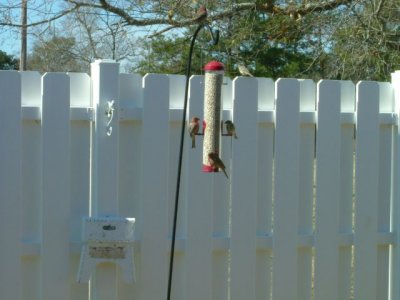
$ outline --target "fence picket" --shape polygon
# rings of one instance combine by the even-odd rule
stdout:
[[[361,300],[376,299],[377,295],[377,228],[378,188],[379,164],[379,89],[378,83],[368,82],[360,82],[357,86],[357,117],[356,162],[356,186],[355,195],[356,199],[355,216],[355,236],[354,240],[355,252],[355,282],[354,299]]]
[[[341,160],[340,165],[341,171],[340,180],[339,217],[339,234],[342,236],[353,236],[354,197],[353,193],[354,183],[354,150],[355,126],[354,122],[342,124],[341,129],[341,137],[340,152]],[[352,243],[340,244],[339,253],[339,264],[338,293],[339,299],[351,299],[353,296],[353,261],[353,250]],[[346,114],[353,116],[355,111],[355,85],[349,81],[341,81],[341,112],[342,116]],[[341,116],[341,121],[344,119]]]
[[[167,288],[168,251],[170,243],[167,242],[168,224],[168,172],[169,116],[168,112],[169,104],[168,100],[169,96],[169,86],[168,77],[164,75],[147,74],[144,80],[143,117],[143,127],[142,132],[143,136],[142,147],[142,189],[141,234],[140,232],[141,240],[141,274],[139,275],[137,284],[140,285],[141,295],[140,299],[165,299]]]
[[[178,166],[179,165],[180,141],[182,130],[183,104],[184,100],[185,76],[179,75],[168,75],[169,89],[169,112],[168,153],[168,165],[167,169],[168,187],[168,236],[172,236],[174,210],[175,202],[177,178]],[[184,280],[184,257],[181,255],[184,244],[181,242],[184,238],[187,226],[185,214],[187,202],[185,195],[185,190],[187,185],[186,178],[183,173],[180,180],[180,198],[177,219],[176,237],[179,241],[176,250],[176,254],[174,258],[174,279],[172,283],[172,298],[178,300],[184,300],[183,282]],[[189,139],[186,131],[184,136],[185,140]],[[183,159],[185,159],[185,153],[183,153]]]
[[[70,178],[71,182],[70,199],[70,209],[71,213],[70,218],[70,241],[72,242],[70,264],[70,280],[71,284],[70,295],[70,299],[80,300],[84,300],[88,298],[88,284],[77,283],[76,278],[77,270],[79,266],[80,256],[80,246],[82,234],[82,218],[89,215],[90,181],[90,131],[91,125],[89,120],[72,120],[70,126],[70,170],[71,174]],[[71,107],[85,108],[90,107],[91,95],[91,87],[90,78],[87,74],[79,73],[69,73],[70,83],[70,103]]]
[[[39,257],[40,251],[39,242],[40,238],[41,210],[41,194],[42,178],[41,174],[42,164],[42,155],[41,150],[42,138],[42,134],[39,109],[42,105],[41,92],[41,75],[37,72],[26,71],[21,73],[21,96],[22,108],[33,107],[37,110],[35,114],[37,118],[24,118],[22,122],[21,168],[22,218],[22,250],[23,254],[22,261],[22,290],[21,288],[22,299],[40,300],[40,285],[39,278],[40,270]]]
[[[300,85],[298,81],[293,79],[279,79],[276,83],[276,113],[275,136],[275,175],[274,190],[275,194],[274,205],[274,234],[273,257],[273,299],[296,299],[298,291],[298,257],[297,253],[298,237],[299,179],[299,148],[300,138],[299,101]]]
[[[229,286],[228,282],[229,278],[229,253],[225,243],[229,239],[230,227],[230,209],[231,205],[230,196],[230,184],[222,172],[207,175],[212,177],[212,184],[209,186],[212,192],[213,210],[213,232],[214,242],[220,246],[222,251],[215,251],[213,255],[213,295],[214,299],[222,299],[224,300],[229,298]],[[221,88],[222,114],[222,120],[232,120],[232,116],[231,112],[232,106],[232,81],[225,77]],[[221,158],[225,164],[228,175],[230,177],[231,171],[232,145],[230,138],[221,138],[220,148],[221,154]]]
[[[202,151],[203,149],[202,136],[196,136],[196,148],[191,149],[191,139],[187,136],[187,141],[185,145],[187,161],[186,168],[187,192],[186,190],[187,208],[187,230],[185,262],[186,266],[185,272],[186,278],[184,286],[185,294],[184,299],[201,300],[199,299],[209,300],[213,299],[213,274],[212,276],[213,248],[212,234],[213,226],[213,200],[210,186],[212,186],[212,175],[201,171],[202,165]],[[193,76],[190,80],[190,99],[188,111],[188,119],[194,116],[200,117],[200,125],[203,119],[204,80],[204,76]]]
[[[340,299],[338,296],[339,265],[338,244],[339,216],[339,211],[341,164],[340,148],[341,144],[340,102],[341,92],[341,84],[337,81],[324,80],[319,82],[318,87],[318,119],[317,123],[316,168],[317,182],[316,191],[316,230],[315,245],[316,251],[315,274],[315,300],[335,300]]]
[[[393,130],[393,145],[392,160],[393,158],[392,166],[391,189],[391,229],[399,233],[400,225],[400,191],[399,186],[397,183],[400,178],[400,130]],[[400,270],[400,258],[399,235],[395,241],[395,243],[391,246],[391,250],[390,257],[391,255],[390,277],[391,290],[390,296],[395,300],[400,300],[400,285],[396,284],[391,284],[393,282],[399,282]],[[393,89],[394,103],[394,115],[399,116],[400,112],[400,71],[397,71],[391,74],[391,84]],[[397,117],[394,128],[400,128],[400,118]]]
[[[257,300],[266,299],[270,299],[272,290],[271,284],[272,278],[272,251],[271,247],[265,247],[266,243],[273,235],[272,217],[273,173],[274,131],[274,125],[273,120],[261,120],[261,114],[267,113],[271,116],[275,109],[275,98],[274,96],[275,84],[273,80],[265,78],[257,78],[258,84],[258,108],[259,110],[257,134],[257,209],[256,214],[257,226],[256,231],[258,243],[256,258],[256,271],[255,284],[256,288],[255,292]]]
[[[230,292],[232,300],[244,299],[255,300],[256,250],[256,232],[257,220],[256,216],[257,206],[257,180],[246,180],[249,178],[256,178],[257,172],[257,120],[258,92],[257,80],[241,77],[234,80],[233,103],[233,119],[239,134],[241,132],[239,139],[232,139],[233,149],[232,154],[231,195],[232,206],[231,229],[231,242],[230,246],[231,258],[231,271]]]
[[[141,156],[142,125],[141,120],[132,118],[130,112],[139,112],[139,116],[143,106],[143,96],[142,77],[137,74],[120,74],[119,79],[119,94],[120,116],[119,136],[120,144],[125,146],[119,148],[119,172],[118,203],[119,215],[123,217],[137,217],[140,213],[140,204],[141,182],[140,176]],[[135,284],[129,284],[123,281],[122,276],[121,268],[117,268],[118,284],[118,300],[126,300],[139,297],[138,286]],[[140,253],[137,242],[134,247],[135,274],[141,274],[139,260],[140,262]],[[139,218],[135,223],[135,240],[139,240],[140,225]]]
[[[391,187],[390,189],[391,181],[392,168],[391,166],[393,162],[392,156],[393,134],[393,125],[380,125],[379,132],[380,139],[379,142],[379,150],[378,201],[377,215],[378,229],[377,227],[378,233],[389,233],[391,226],[390,222],[391,218]],[[390,248],[388,244],[378,244],[377,281],[377,299],[389,299],[390,290],[389,289],[389,268],[390,256],[389,254]],[[389,83],[379,83],[379,90],[380,94],[379,101],[379,112],[381,113],[392,112],[394,108],[393,93],[392,88]]]
[[[0,299],[20,299],[21,279],[21,265],[20,261],[21,249],[20,238],[21,240],[21,184],[20,180],[21,174],[21,161],[20,163],[21,149],[21,83],[20,74],[16,72],[6,71],[1,71],[0,74],[0,102],[2,109],[5,113],[1,116],[0,131],[0,181],[2,185],[0,192],[0,243],[1,247],[0,264]]]
[[[42,79],[43,94],[42,117],[42,130],[43,134],[42,145],[43,164],[42,179],[43,188],[42,193],[42,221],[41,282],[41,299],[70,299],[69,292],[69,280],[70,272],[69,260],[70,214],[70,145],[69,141],[70,127],[69,122],[70,90],[68,74],[48,73]]]
[[[312,216],[313,212],[314,172],[315,140],[315,125],[313,121],[307,119],[306,122],[301,122],[300,129],[300,137],[299,154],[301,158],[299,161],[299,171],[301,175],[299,178],[299,199],[298,232],[302,238],[307,238],[313,234],[313,220]],[[311,299],[312,265],[312,250],[311,245],[307,243],[306,245],[301,245],[298,249],[298,299],[306,300]],[[313,116],[315,112],[315,104],[316,92],[315,83],[311,80],[299,80],[300,86],[300,110],[303,114]]]

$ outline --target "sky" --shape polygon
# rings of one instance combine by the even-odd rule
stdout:
[[[28,24],[53,17],[65,8],[65,2],[62,0],[28,0]],[[64,26],[70,15],[67,15],[61,18],[39,26],[28,27],[28,38],[27,45],[29,54],[33,48],[35,42],[38,38],[42,38],[48,34],[56,33],[58,35],[63,35],[65,30]],[[21,40],[20,29],[17,27],[2,26],[4,27],[0,27],[0,49],[8,54],[19,58],[20,54],[20,46]],[[0,0],[0,23],[7,21],[7,18],[11,19],[13,23],[20,24],[21,7],[20,0]],[[143,28],[133,30],[129,32],[130,40],[126,41],[126,45],[130,45],[132,39],[139,37],[145,37],[148,33],[149,28],[141,27]],[[12,9],[7,9],[11,6],[15,7]],[[74,36],[78,39],[80,37]]]
[[[20,48],[20,39],[19,41],[20,36],[17,34],[9,32],[1,32],[0,35],[0,40],[1,44],[0,49],[8,54],[10,54],[14,56],[19,56]]]
[[[48,18],[48,13],[53,16],[62,9],[62,1],[44,0],[28,0],[28,24],[34,22]],[[9,54],[19,57],[20,49],[20,29],[16,27],[2,26],[4,27],[0,27],[0,50],[4,51]],[[21,14],[21,0],[16,1],[14,0],[0,0],[0,22],[10,22],[20,24]],[[28,28],[28,53],[32,48],[33,41],[37,35],[50,26],[56,26],[59,20],[48,23],[41,26]],[[45,15],[46,12],[47,18]]]

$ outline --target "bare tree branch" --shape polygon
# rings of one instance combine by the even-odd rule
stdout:
[[[318,3],[302,4],[298,5],[293,8],[283,7],[277,5],[272,1],[268,1],[265,3],[256,3],[252,2],[235,4],[222,11],[209,15],[208,20],[210,22],[227,18],[234,16],[246,11],[257,11],[272,14],[290,15],[293,14],[303,16],[310,13],[332,10],[342,5],[348,5],[358,0],[332,0],[330,1],[323,1]],[[193,17],[178,19],[174,19],[170,17],[160,18],[154,18],[139,19],[134,17],[122,8],[115,6],[104,0],[99,0],[99,4],[90,3],[73,0],[67,0],[68,2],[73,4],[76,6],[83,6],[101,9],[108,11],[122,18],[126,25],[135,26],[165,25],[169,25],[153,35],[164,33],[172,29],[193,25]]]
[[[56,20],[61,18],[78,9],[81,5],[78,3],[77,2],[74,6],[68,9],[66,9],[60,12],[54,16],[50,18],[45,19],[35,22],[29,23],[24,26],[28,27],[31,27],[40,25],[44,24],[49,23]],[[0,26],[16,27],[19,28],[23,26],[23,24],[8,22],[0,22]]]
[[[180,15],[174,18],[165,14],[165,17],[155,17],[154,12],[147,18],[138,18],[132,15],[126,9],[111,4],[106,0],[100,0],[96,3],[90,1],[74,0],[63,0],[72,7],[61,11],[52,17],[33,22],[27,24],[26,27],[32,27],[52,22],[61,18],[83,7],[103,10],[111,13],[121,18],[125,25],[141,27],[156,25],[165,25],[168,26],[152,34],[151,36],[158,35],[177,28],[187,27],[194,24],[193,16]],[[347,5],[360,0],[331,0],[329,1],[320,1],[312,3],[300,4],[293,6],[279,6],[273,1],[267,1],[264,3],[250,2],[234,4],[225,9],[209,15],[207,20],[210,22],[233,17],[247,11],[256,11],[271,14],[290,15],[303,16],[310,13],[332,10],[342,5]],[[3,21],[0,26],[4,26],[20,28],[23,24]],[[172,9],[176,8],[180,1],[178,1]]]
[[[96,44],[93,38],[93,31],[91,27],[87,22],[85,16],[85,14],[81,15],[78,11],[76,14],[76,18],[81,25],[85,31],[87,35],[90,49],[93,53],[94,57],[98,57],[96,48]]]

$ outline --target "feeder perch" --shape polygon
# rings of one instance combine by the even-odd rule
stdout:
[[[217,61],[212,61],[204,66],[205,74],[205,89],[204,112],[204,123],[203,158],[203,165],[202,172],[217,172],[219,170],[209,165],[208,153],[213,153],[220,154],[221,114],[222,114],[221,99],[221,88],[223,81],[224,69],[224,65]]]
[[[134,282],[133,241],[135,218],[105,217],[85,217],[83,220],[83,229],[82,233],[83,243],[81,254],[80,263],[77,277],[77,281],[81,283],[88,282],[92,271],[98,263],[107,262],[112,262],[120,265],[123,273],[123,278],[125,282],[130,283]]]

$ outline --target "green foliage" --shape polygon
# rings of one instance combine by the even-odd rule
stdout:
[[[195,73],[201,72],[201,65],[212,59],[217,59],[224,63],[227,75],[233,77],[238,75],[237,64],[244,63],[255,76],[276,78],[289,77],[318,79],[373,80],[390,81],[390,73],[399,68],[400,60],[400,27],[397,21],[400,17],[398,1],[361,0],[339,6],[334,9],[322,11],[316,10],[301,14],[302,9],[323,2],[313,1],[296,1],[286,2],[288,8],[293,5],[293,13],[270,13],[253,10],[240,11],[212,24],[221,30],[220,44],[213,48],[205,46],[207,38],[203,34],[203,40],[196,42],[193,64]],[[143,43],[146,50],[141,53],[137,68],[141,73],[154,72],[184,74],[186,66],[188,49],[192,33],[191,29],[183,31],[181,35],[167,35],[167,37],[157,37]],[[215,13],[230,6],[244,1],[227,1],[213,7]],[[261,5],[269,2],[261,0],[256,2]],[[279,5],[284,1],[269,1]]]
[[[188,48],[186,39],[174,37],[159,36],[151,40],[145,38],[140,40],[142,47],[140,54],[142,58],[136,66],[136,72],[143,73],[162,73],[183,74],[185,68],[184,61],[185,53]]]
[[[141,44],[141,50],[139,54],[140,59],[133,69],[133,71],[143,74],[150,73],[186,74],[187,63],[191,39],[191,36],[164,36],[160,35],[150,39],[144,38],[139,41]],[[192,74],[201,74],[203,73],[202,69],[209,60],[215,59],[211,46],[209,46],[208,38],[204,33],[200,34],[193,50],[191,70],[192,70]]]
[[[193,73],[200,74],[202,66],[212,59],[217,59],[224,63],[226,75],[233,77],[239,75],[237,68],[237,63],[244,63],[254,75],[262,77],[291,77],[302,74],[314,76],[317,71],[316,67],[310,67],[313,53],[309,52],[309,46],[304,40],[308,30],[299,30],[297,22],[288,16],[279,16],[275,18],[268,18],[264,15],[255,12],[242,18],[231,18],[226,24],[218,27],[221,31],[221,37],[218,45],[214,47],[209,46],[209,34],[205,28],[196,42],[192,65]],[[181,36],[157,36],[150,40],[142,40],[143,50],[135,70],[141,73],[153,72],[179,74],[184,74],[186,69],[188,52],[192,31],[188,30]],[[275,28],[279,28],[278,32]]]
[[[43,71],[87,71],[92,58],[112,58],[132,68],[132,72],[182,74],[186,72],[190,41],[197,24],[193,19],[201,4],[207,7],[209,25],[220,30],[221,36],[218,46],[210,46],[208,30],[202,30],[196,42],[193,55],[192,74],[203,74],[202,68],[208,61],[216,59],[225,64],[225,72],[227,76],[233,77],[238,75],[237,64],[243,62],[255,76],[276,78],[287,77],[319,79],[374,80],[390,81],[390,73],[399,68],[400,60],[400,28],[398,21],[400,17],[400,2],[376,0],[253,0],[209,0],[205,1],[195,0],[185,1],[169,0],[161,1],[143,0],[125,1],[110,1],[112,5],[99,7],[89,1],[84,9],[80,9],[64,28],[72,28],[68,32],[64,29],[61,36],[56,35],[41,39],[35,45],[28,62],[28,68]],[[151,38],[142,36],[140,42],[129,38],[136,36],[134,30],[144,27]],[[119,9],[107,10],[111,7]]]
[[[351,11],[352,17],[345,20],[344,24],[335,32],[334,39],[334,46],[332,50],[332,55],[339,66],[335,71],[334,76],[340,79],[361,80],[371,80],[386,81],[390,80],[390,73],[399,68],[400,62],[400,46],[399,31],[400,27],[394,23],[394,19],[400,17],[398,0],[396,11],[394,2],[387,1],[382,3],[381,9],[377,11],[376,4],[372,3],[366,3]]]
[[[11,55],[9,55],[5,52],[0,50],[0,69],[3,70],[17,70],[19,66],[19,60],[15,58]]]

